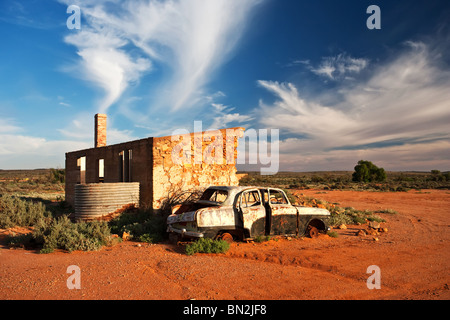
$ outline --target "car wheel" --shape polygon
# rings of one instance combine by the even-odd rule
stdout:
[[[233,236],[229,233],[223,233],[220,237],[220,239],[225,241],[229,243],[232,243],[233,241]]]
[[[311,226],[309,226],[307,230],[307,235],[311,238],[317,238],[319,234],[319,230],[315,227]]]

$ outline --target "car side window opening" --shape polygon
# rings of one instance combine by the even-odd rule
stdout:
[[[270,203],[273,204],[286,204],[288,203],[284,195],[281,191],[277,190],[271,190],[269,191],[270,197]]]
[[[258,191],[254,190],[253,191],[245,192],[242,196],[241,203],[241,207],[243,208],[261,205],[260,196]]]

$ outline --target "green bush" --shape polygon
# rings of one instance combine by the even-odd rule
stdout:
[[[43,218],[50,216],[51,214],[48,210],[47,212],[45,205],[41,202],[36,202],[23,200],[17,197],[14,197],[10,195],[2,195],[0,198],[0,228],[9,228],[17,226],[25,227],[32,226],[38,221]]]
[[[115,219],[110,222],[111,232],[115,234],[122,235],[124,231],[131,235],[132,239],[144,242],[149,242],[154,243],[162,241],[166,236],[166,215],[153,213],[149,210],[140,210],[136,212],[125,212]]]
[[[207,238],[200,238],[200,239],[187,245],[186,248],[186,254],[188,255],[192,255],[196,253],[223,253],[229,250],[230,245],[229,243],[223,240],[214,240]]]
[[[157,243],[163,240],[159,234],[154,234],[146,233],[139,236],[139,241],[149,243]]]
[[[338,238],[339,236],[339,234],[335,231],[329,231],[328,230],[327,235],[334,238]]]
[[[348,224],[352,224],[353,222],[353,221],[352,217],[344,213],[342,214],[335,214],[331,213],[330,220],[329,222],[330,226],[338,226],[343,224],[347,225]]]
[[[53,251],[56,249],[62,249],[71,252],[75,250],[89,251],[98,250],[103,246],[108,244],[110,240],[110,229],[106,222],[102,221],[96,221],[73,223],[65,215],[56,219],[51,219],[50,221],[40,220],[35,226],[33,237],[36,243],[42,245],[41,253],[48,253]]]
[[[352,176],[352,180],[356,182],[381,182],[386,180],[386,174],[384,168],[379,168],[370,161],[360,160],[355,167],[355,171]]]
[[[52,183],[65,183],[65,169],[50,169],[50,171],[49,176]]]
[[[380,222],[384,222],[386,221],[382,218],[376,215],[373,215],[367,218],[367,220],[371,221]]]
[[[269,241],[273,238],[270,236],[260,236],[262,235],[255,237],[254,242],[259,243],[267,241]]]

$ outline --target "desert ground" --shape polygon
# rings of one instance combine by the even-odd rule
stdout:
[[[259,243],[234,242],[226,254],[196,254],[192,256],[185,255],[183,245],[176,246],[168,243],[154,244],[126,241],[111,247],[105,247],[98,251],[69,253],[60,251],[48,254],[40,254],[36,251],[21,249],[12,249],[6,246],[0,246],[0,299],[85,299],[224,300],[307,300],[311,299],[402,300],[446,300],[450,298],[450,244],[449,240],[450,214],[450,190],[428,190],[400,192],[294,190],[294,192],[361,210],[392,209],[398,212],[378,214],[387,221],[381,224],[388,230],[380,234],[375,241],[373,236],[360,236],[356,233],[366,225],[351,225],[344,229],[335,229],[340,236],[336,238],[324,234],[315,239],[305,238],[285,238]],[[79,266],[81,273],[81,288],[69,290],[67,286],[67,268],[72,265]],[[367,279],[372,275],[366,271],[370,265],[378,265],[381,276],[380,289],[367,289]],[[15,232],[27,232],[22,228],[15,228]],[[0,230],[3,236],[12,230]]]

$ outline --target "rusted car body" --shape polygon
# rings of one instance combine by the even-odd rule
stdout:
[[[216,186],[205,190],[200,200],[190,205],[182,206],[175,212],[167,218],[167,229],[172,239],[179,239],[188,238],[192,239],[204,237],[211,238],[220,238],[228,241],[249,239],[265,235],[296,235],[301,236],[305,235],[315,237],[321,231],[329,230],[329,221],[330,213],[326,209],[297,206],[291,204],[283,190],[277,188],[263,187],[250,187]]]

